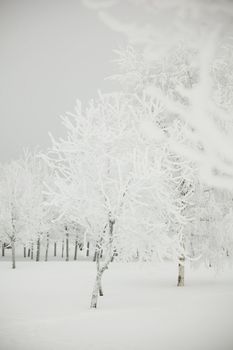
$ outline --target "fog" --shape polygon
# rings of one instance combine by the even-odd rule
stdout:
[[[123,37],[118,33],[113,32],[101,22],[95,12],[91,11],[83,6],[81,1],[58,1],[0,0],[0,40],[1,44],[0,61],[0,94],[1,98],[0,109],[0,127],[1,131],[0,146],[0,161],[7,161],[17,158],[21,155],[24,148],[34,149],[38,144],[42,149],[46,149],[50,143],[47,131],[51,131],[56,137],[62,135],[63,130],[58,116],[74,107],[76,98],[81,99],[84,104],[90,99],[96,96],[98,88],[104,91],[114,89],[110,82],[104,78],[114,73],[115,65],[113,61],[115,57],[113,50],[124,43]]]

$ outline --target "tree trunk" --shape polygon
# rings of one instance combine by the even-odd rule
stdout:
[[[117,256],[117,250],[114,248],[111,260],[112,263],[114,260],[115,256]]]
[[[89,257],[89,253],[90,243],[88,240],[87,245],[86,256]]]
[[[66,261],[69,261],[69,234],[66,228]]]
[[[56,257],[57,253],[57,242],[54,242],[54,257]]]
[[[31,260],[33,260],[34,256],[34,246],[32,242],[31,244]]]
[[[99,284],[99,295],[101,296],[105,295],[103,294],[102,283],[102,279],[101,277]]]
[[[45,257],[45,261],[48,261],[48,257],[49,245],[49,234],[47,234],[46,249]]]
[[[96,249],[93,257],[93,262],[96,262],[97,256],[97,251]]]
[[[63,259],[64,255],[64,238],[62,241],[62,254],[61,256]]]
[[[77,259],[78,245],[78,241],[76,237],[75,244],[74,257],[75,262]]]
[[[194,246],[193,242],[194,238],[194,234],[192,232],[191,234],[191,238],[190,242],[191,254],[194,259],[195,256]]]
[[[11,240],[12,254],[12,269],[15,269],[16,268],[15,255],[15,243],[14,239]]]
[[[37,240],[37,244],[36,257],[36,258],[37,263],[40,259],[40,237],[38,236]]]
[[[179,258],[178,271],[178,281],[177,286],[182,286],[180,287],[184,286],[184,264],[185,260],[184,256],[183,256]]]
[[[31,251],[29,247],[28,250],[28,255],[26,256],[30,257],[30,251]]]
[[[24,258],[26,258],[26,246],[24,246]]]
[[[2,257],[6,256],[5,255],[5,244],[3,241],[2,246]]]
[[[100,290],[102,291],[101,285],[101,281],[102,275],[100,272],[97,272],[97,274],[93,290],[92,295],[91,302],[91,306],[89,307],[93,308],[97,308],[98,296],[100,294]]]
[[[97,308],[98,296],[98,295],[103,296],[102,281],[102,276],[104,272],[108,267],[112,259],[113,254],[112,250],[113,238],[113,230],[115,222],[115,220],[111,218],[111,213],[109,213],[109,220],[108,224],[109,228],[109,236],[108,251],[106,251],[106,257],[104,262],[101,267],[100,260],[100,249],[96,249],[96,261],[97,273],[95,282],[92,294],[91,303],[90,307],[93,308]],[[105,231],[106,227],[106,225],[104,229]]]

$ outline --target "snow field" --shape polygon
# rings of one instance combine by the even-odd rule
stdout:
[[[0,267],[2,282],[0,293],[1,306],[0,321],[0,350],[7,350],[78,350],[137,350],[141,349],[154,350],[198,349],[203,350],[233,350],[233,336],[232,332],[233,316],[233,286],[232,271],[227,271],[220,275],[216,275],[214,271],[202,269],[195,271],[187,269],[186,285],[183,289],[176,287],[177,270],[175,264],[167,263],[157,265],[133,263],[113,263],[103,276],[104,297],[100,298],[98,310],[91,310],[89,306],[95,275],[95,264],[91,262],[76,262],[33,262],[29,263],[18,262],[16,270],[11,270],[8,262],[1,262]]]

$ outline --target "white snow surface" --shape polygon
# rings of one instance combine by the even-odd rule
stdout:
[[[145,350],[233,350],[233,273],[229,270],[217,275],[212,269],[192,270],[188,268],[186,272],[186,287],[176,287],[177,269],[174,263],[167,262],[159,265],[135,263],[112,263],[103,278],[104,296],[99,299],[99,308],[95,310],[89,308],[91,294],[95,276],[95,263],[86,261],[66,262],[53,261],[49,262],[18,262],[16,270],[11,270],[9,261],[1,261],[0,266],[1,281],[0,296],[1,303],[0,322],[0,350]]]

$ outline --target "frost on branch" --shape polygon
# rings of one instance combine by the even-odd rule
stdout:
[[[182,119],[189,127],[189,136],[193,147],[183,147],[183,155],[198,162],[202,181],[214,186],[232,189],[233,180],[232,125],[232,88],[231,65],[232,49],[230,44],[231,40],[233,10],[232,3],[228,1],[219,2],[217,1],[205,2],[197,0],[185,1],[166,1],[162,3],[156,0],[150,1],[128,1],[123,4],[119,1],[114,6],[100,13],[100,17],[110,28],[124,33],[129,40],[130,45],[134,47],[122,52],[118,50],[119,57],[118,61],[125,74],[119,74],[112,77],[123,83],[127,91],[133,88],[136,93],[151,95],[153,99],[160,102],[170,117]],[[119,17],[120,11],[126,11],[132,16],[127,21]],[[174,143],[177,151],[182,152],[181,146]]]
[[[102,274],[107,268],[113,257],[113,253],[117,252],[118,258],[133,259],[137,253],[142,257],[147,255],[147,259],[151,259],[156,256],[161,259],[167,256],[174,257],[180,249],[179,230],[171,230],[172,224],[184,225],[186,220],[182,213],[182,202],[180,196],[176,195],[182,175],[178,173],[176,160],[172,159],[168,144],[164,143],[164,133],[156,123],[151,121],[146,121],[148,106],[146,102],[133,95],[121,94],[100,95],[98,100],[91,103],[84,112],[78,102],[74,113],[68,113],[62,120],[67,132],[67,138],[57,141],[52,138],[53,146],[47,155],[47,159],[55,175],[53,186],[48,187],[47,194],[50,205],[55,206],[61,213],[59,218],[69,217],[83,228],[96,246],[97,277],[92,305],[96,305],[97,291],[100,287]],[[150,122],[157,131],[155,142],[147,137],[149,130]],[[100,262],[99,256],[100,250],[104,250],[104,260]]]
[[[23,157],[17,161],[13,161],[10,163],[1,166],[0,191],[1,191],[0,214],[0,227],[3,237],[3,242],[9,243],[12,248],[12,267],[15,268],[15,245],[28,243],[32,244],[36,241],[40,240],[43,234],[47,232],[49,228],[49,211],[44,204],[45,199],[43,192],[43,180],[48,179],[48,169],[45,165],[35,154],[25,153]]]

